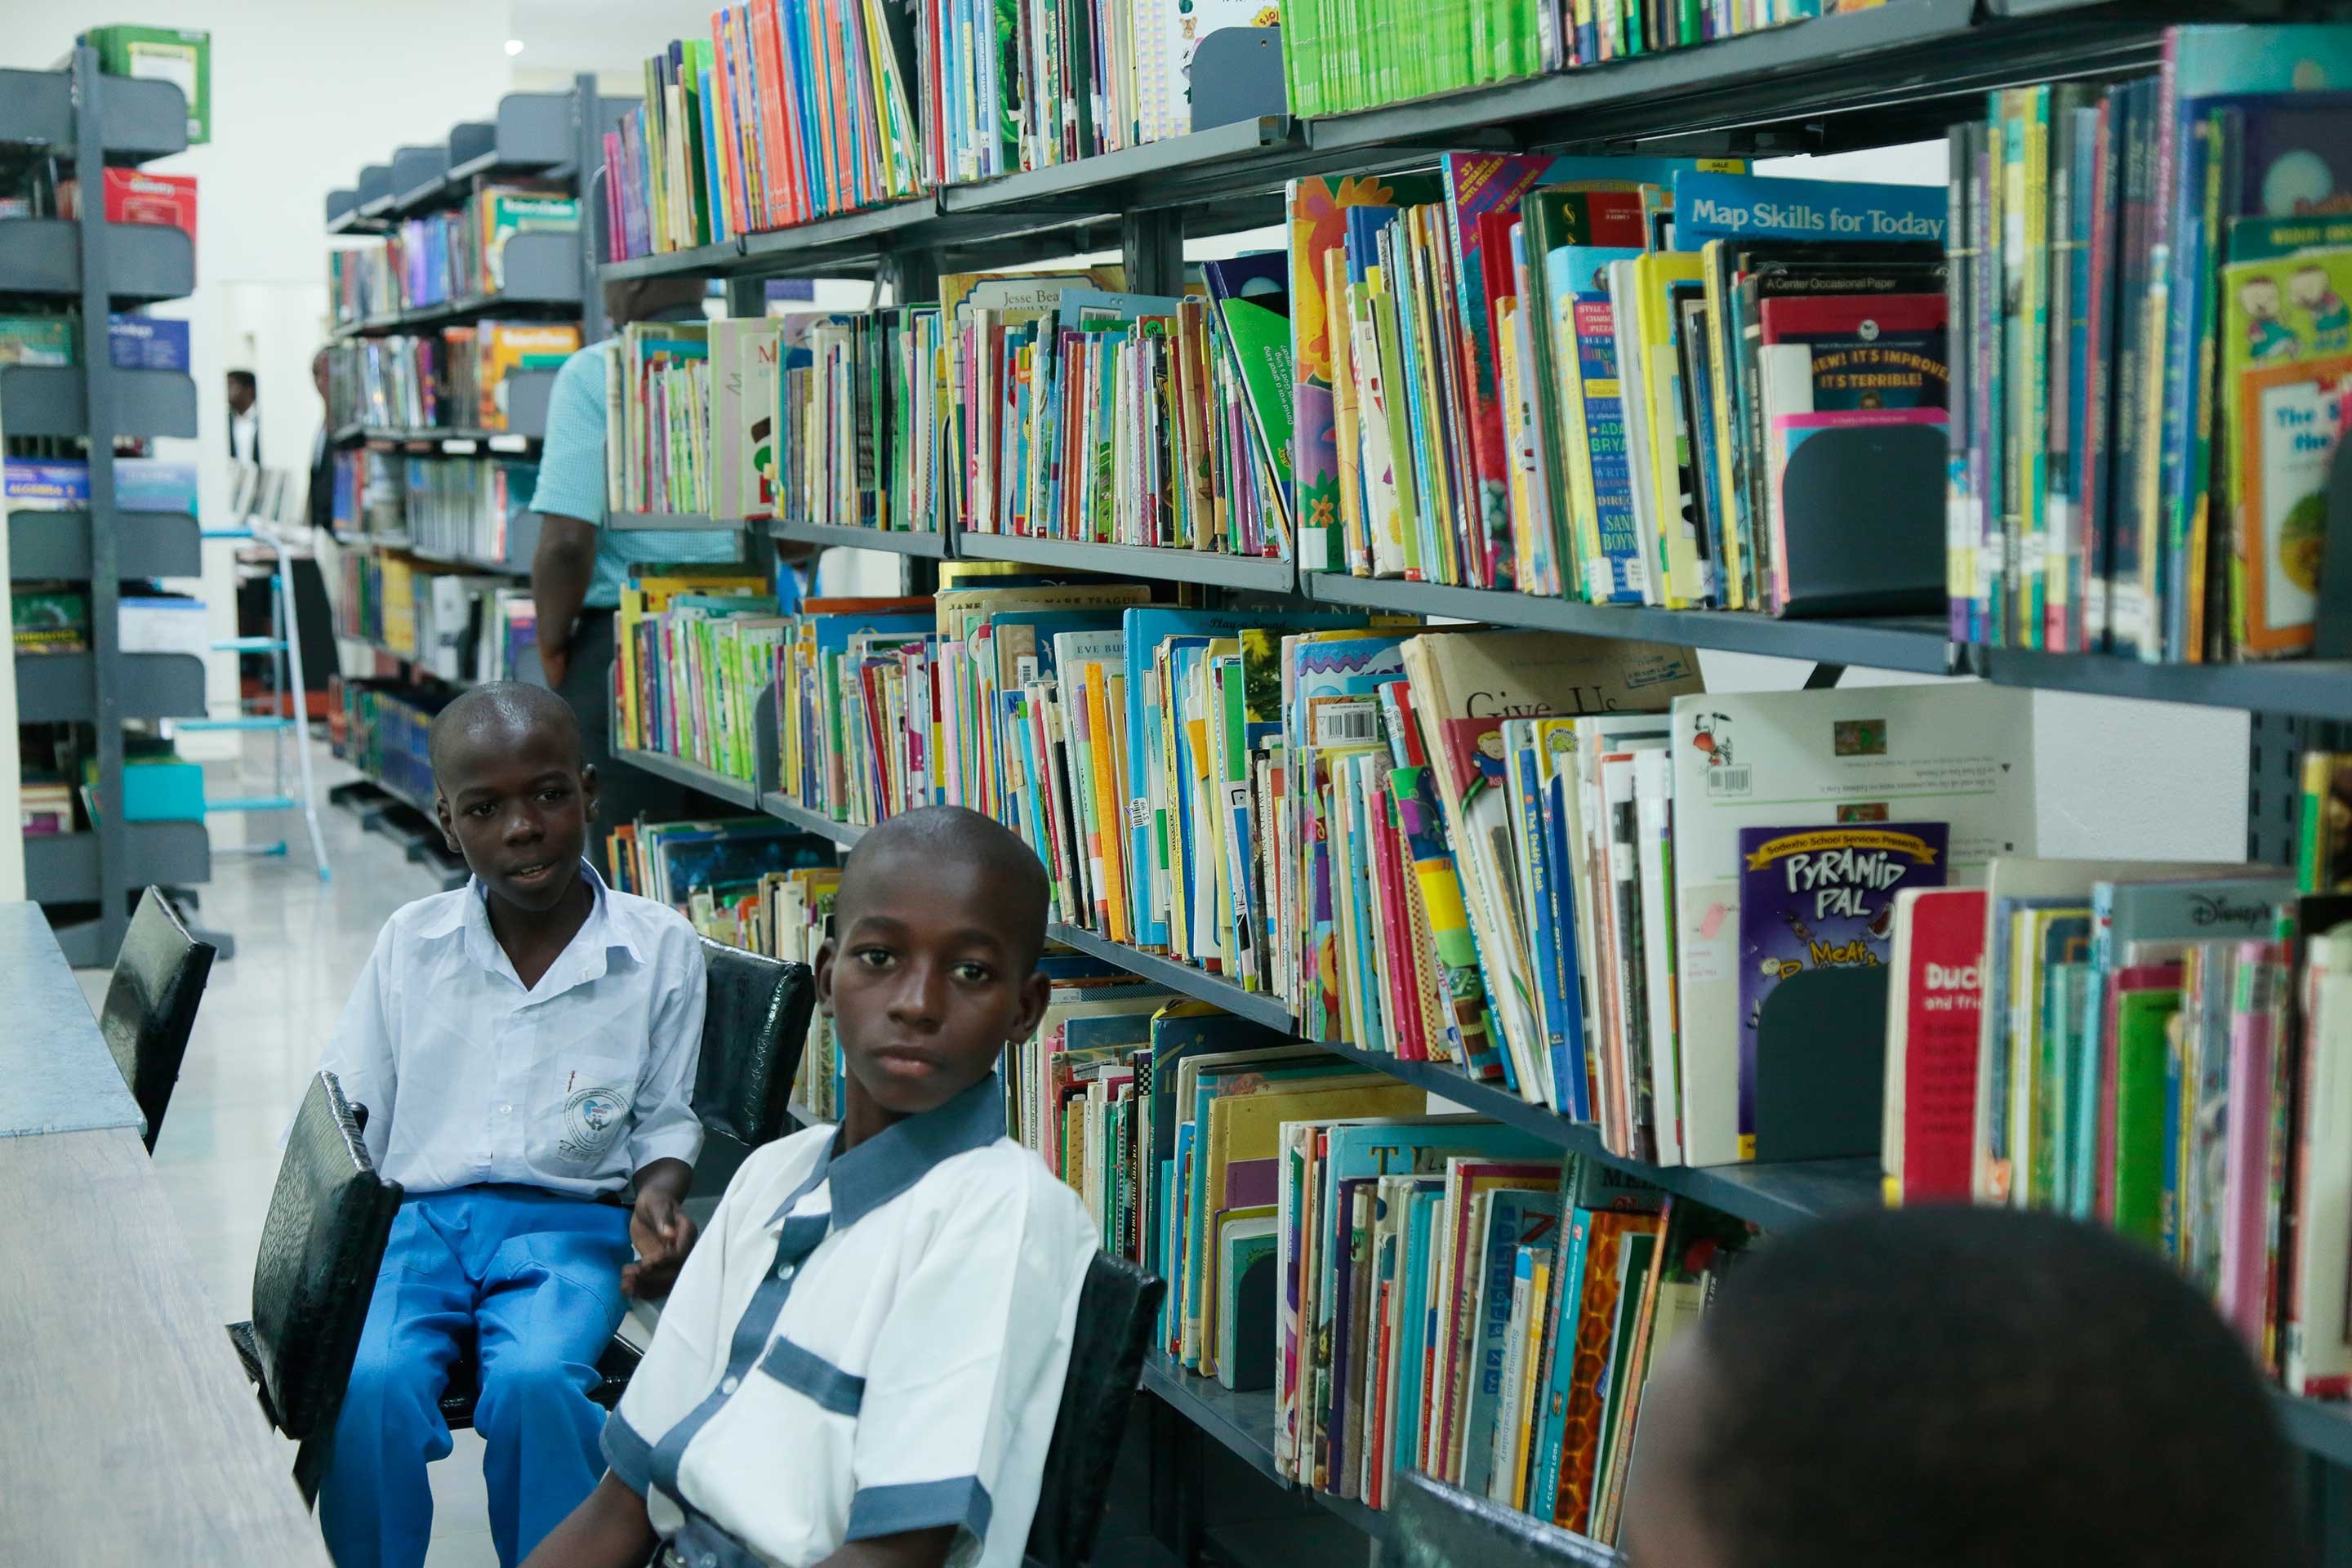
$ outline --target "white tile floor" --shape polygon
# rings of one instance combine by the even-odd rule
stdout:
[[[282,829],[294,845],[287,858],[216,856],[194,923],[234,934],[236,956],[215,967],[153,1157],[196,1264],[224,1323],[250,1317],[250,1276],[278,1167],[277,1141],[384,920],[403,903],[438,890],[437,876],[406,862],[395,842],[361,830],[355,815],[326,804],[325,790],[355,776],[316,743],[320,814],[333,874],[330,882],[318,880],[298,816],[257,818],[251,837],[264,842]],[[494,1568],[478,1436],[460,1431],[453,1456],[433,1468],[436,1523],[427,1568]],[[226,776],[209,781],[213,794],[257,793],[267,781],[265,751],[265,772],[232,790]],[[84,972],[83,984],[96,1004],[107,982],[103,972]]]

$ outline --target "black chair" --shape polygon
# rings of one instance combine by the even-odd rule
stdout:
[[[1066,1380],[1025,1551],[1025,1563],[1044,1568],[1084,1568],[1090,1559],[1165,1283],[1122,1259],[1097,1254],[1084,1282]]]
[[[803,963],[782,962],[703,938],[701,945],[706,964],[706,1013],[692,1103],[707,1132],[716,1138],[697,1167],[695,1191],[720,1189],[747,1152],[782,1136],[787,1128],[789,1098],[814,1003],[814,973]],[[451,1430],[472,1426],[478,1397],[478,1363],[470,1345],[454,1365],[439,1405]],[[616,1404],[642,1354],[616,1333],[598,1361],[599,1382],[590,1397],[608,1409]]]
[[[1473,1563],[1482,1568],[1622,1568],[1625,1559],[1612,1549],[1492,1500],[1447,1486],[1416,1471],[1397,1477],[1391,1552],[1403,1568],[1454,1568]]]
[[[256,1261],[252,1321],[229,1325],[227,1331],[271,1425],[299,1444],[293,1474],[307,1502],[314,1500],[341,1404],[344,1396],[402,1188],[378,1175],[362,1139],[362,1124],[331,1071],[315,1074],[289,1133]]]
[[[100,1032],[145,1121],[144,1145],[152,1153],[180,1068],[216,952],[215,945],[194,938],[163,889],[146,888],[126,928],[99,1019]]]

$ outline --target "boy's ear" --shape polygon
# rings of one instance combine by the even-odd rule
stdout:
[[[599,779],[593,763],[583,764],[580,776],[583,805],[583,821],[592,822],[598,820],[599,807]]]
[[[462,846],[455,834],[448,800],[436,787],[434,798],[434,815],[447,850],[453,855],[463,857]]]
[[[836,954],[835,939],[828,935],[821,944],[814,962],[814,973],[816,1000],[819,1011],[829,1017],[833,1013],[832,995],[834,965]]]
[[[1025,1040],[1036,1032],[1048,1004],[1051,981],[1042,970],[1033,969],[1021,987],[1021,1009],[1016,1015],[1011,1041]]]

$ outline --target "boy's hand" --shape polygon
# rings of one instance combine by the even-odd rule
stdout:
[[[680,1198],[688,1173],[681,1161],[661,1161],[638,1174],[638,1193],[633,1209],[629,1234],[638,1259],[624,1268],[621,1281],[625,1293],[642,1299],[656,1299],[667,1294],[697,1237],[697,1227],[681,1205]],[[656,1169],[665,1165],[677,1167],[677,1180],[668,1179],[672,1173]]]

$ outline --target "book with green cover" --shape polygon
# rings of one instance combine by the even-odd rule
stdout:
[[[166,80],[179,87],[187,101],[187,142],[193,146],[209,142],[210,112],[210,39],[208,30],[114,23],[88,29],[79,41],[99,52],[100,68],[104,74]]]
[[[2116,976],[2114,1092],[2113,1225],[2118,1232],[2154,1243],[2159,1240],[2165,1194],[2168,1027],[2181,1003],[2179,963],[2132,966]]]
[[[1274,478],[1276,493],[1269,498],[1283,556],[1293,559],[1288,524],[1297,504],[1292,459],[1295,386],[1290,327],[1290,302],[1287,258],[1280,252],[1263,252],[1205,265],[1203,271],[1210,295],[1223,319],[1236,370],[1246,392],[1250,423],[1265,463]]]

